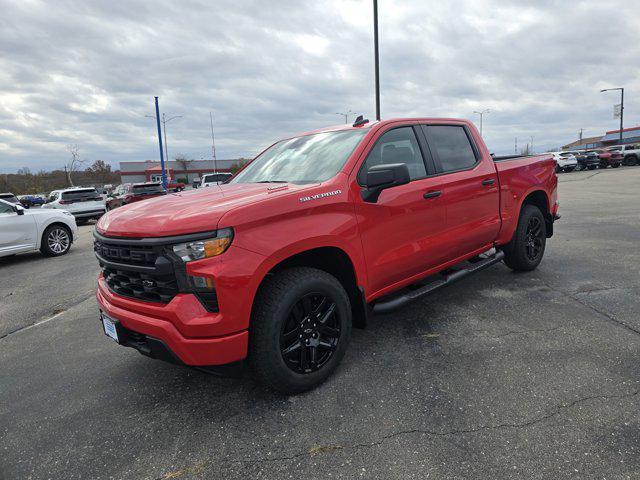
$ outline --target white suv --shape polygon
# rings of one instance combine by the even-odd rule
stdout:
[[[0,257],[39,250],[47,256],[58,256],[66,254],[69,250],[73,241],[77,239],[78,231],[74,218],[69,212],[61,210],[31,209],[26,210],[19,204],[13,204],[0,199]]]
[[[84,188],[78,187],[61,190],[55,190],[51,192],[47,201],[42,207],[43,208],[67,210],[75,217],[78,224],[83,224],[92,218],[98,220],[106,211],[106,207],[105,200],[95,188]]]
[[[218,173],[206,174],[202,175],[202,178],[200,187],[205,187],[222,184],[223,183],[230,179],[233,175],[230,173],[222,172],[224,173]]]
[[[556,172],[567,171],[565,172],[573,171],[577,167],[578,163],[576,157],[570,152],[552,152],[553,157],[556,161]]]

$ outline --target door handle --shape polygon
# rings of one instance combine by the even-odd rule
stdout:
[[[423,198],[425,199],[429,199],[438,197],[441,195],[441,191],[430,191],[426,193],[424,193]]]
[[[489,185],[493,185],[495,183],[495,179],[491,178],[489,178],[482,181],[482,185],[488,186]]]

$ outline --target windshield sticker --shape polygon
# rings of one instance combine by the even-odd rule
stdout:
[[[310,196],[302,197],[299,198],[300,202],[306,202],[311,200],[315,200],[327,197],[338,195],[342,193],[341,190],[336,190],[334,191],[321,193]]]

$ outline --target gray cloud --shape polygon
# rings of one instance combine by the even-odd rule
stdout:
[[[348,109],[374,117],[372,42],[370,1],[335,0],[324,2],[279,1],[143,2],[0,0],[0,155],[0,171],[13,171],[23,166],[48,169],[60,167],[68,155],[66,144],[79,143],[83,158],[110,161],[158,158],[154,121],[144,116],[153,114],[153,95],[160,96],[161,109],[169,115],[184,115],[168,124],[169,151],[206,159],[210,155],[209,110],[215,113],[218,157],[250,156],[281,136],[340,122],[336,113]],[[628,1],[595,2],[476,0],[439,2],[380,0],[382,116],[456,116],[475,119],[472,111],[487,107],[493,111],[485,117],[485,136],[492,152],[511,152],[516,135],[522,144],[532,135],[537,148],[556,146],[575,139],[580,128],[589,136],[617,127],[611,109],[618,99],[615,93],[599,94],[600,87],[626,86],[626,126],[640,122],[635,95],[640,89],[636,64],[640,54],[639,11]]]

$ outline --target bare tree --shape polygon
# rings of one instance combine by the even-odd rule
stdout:
[[[64,166],[69,186],[74,186],[71,174],[76,171],[80,170],[81,165],[85,163],[85,161],[80,159],[79,148],[78,144],[71,144],[67,146],[67,149],[70,153],[71,157],[68,163],[67,162]]]
[[[174,161],[180,166],[183,172],[184,177],[181,177],[188,182],[189,181],[188,177],[190,166],[194,160],[190,159],[183,154],[179,154],[174,157]]]

